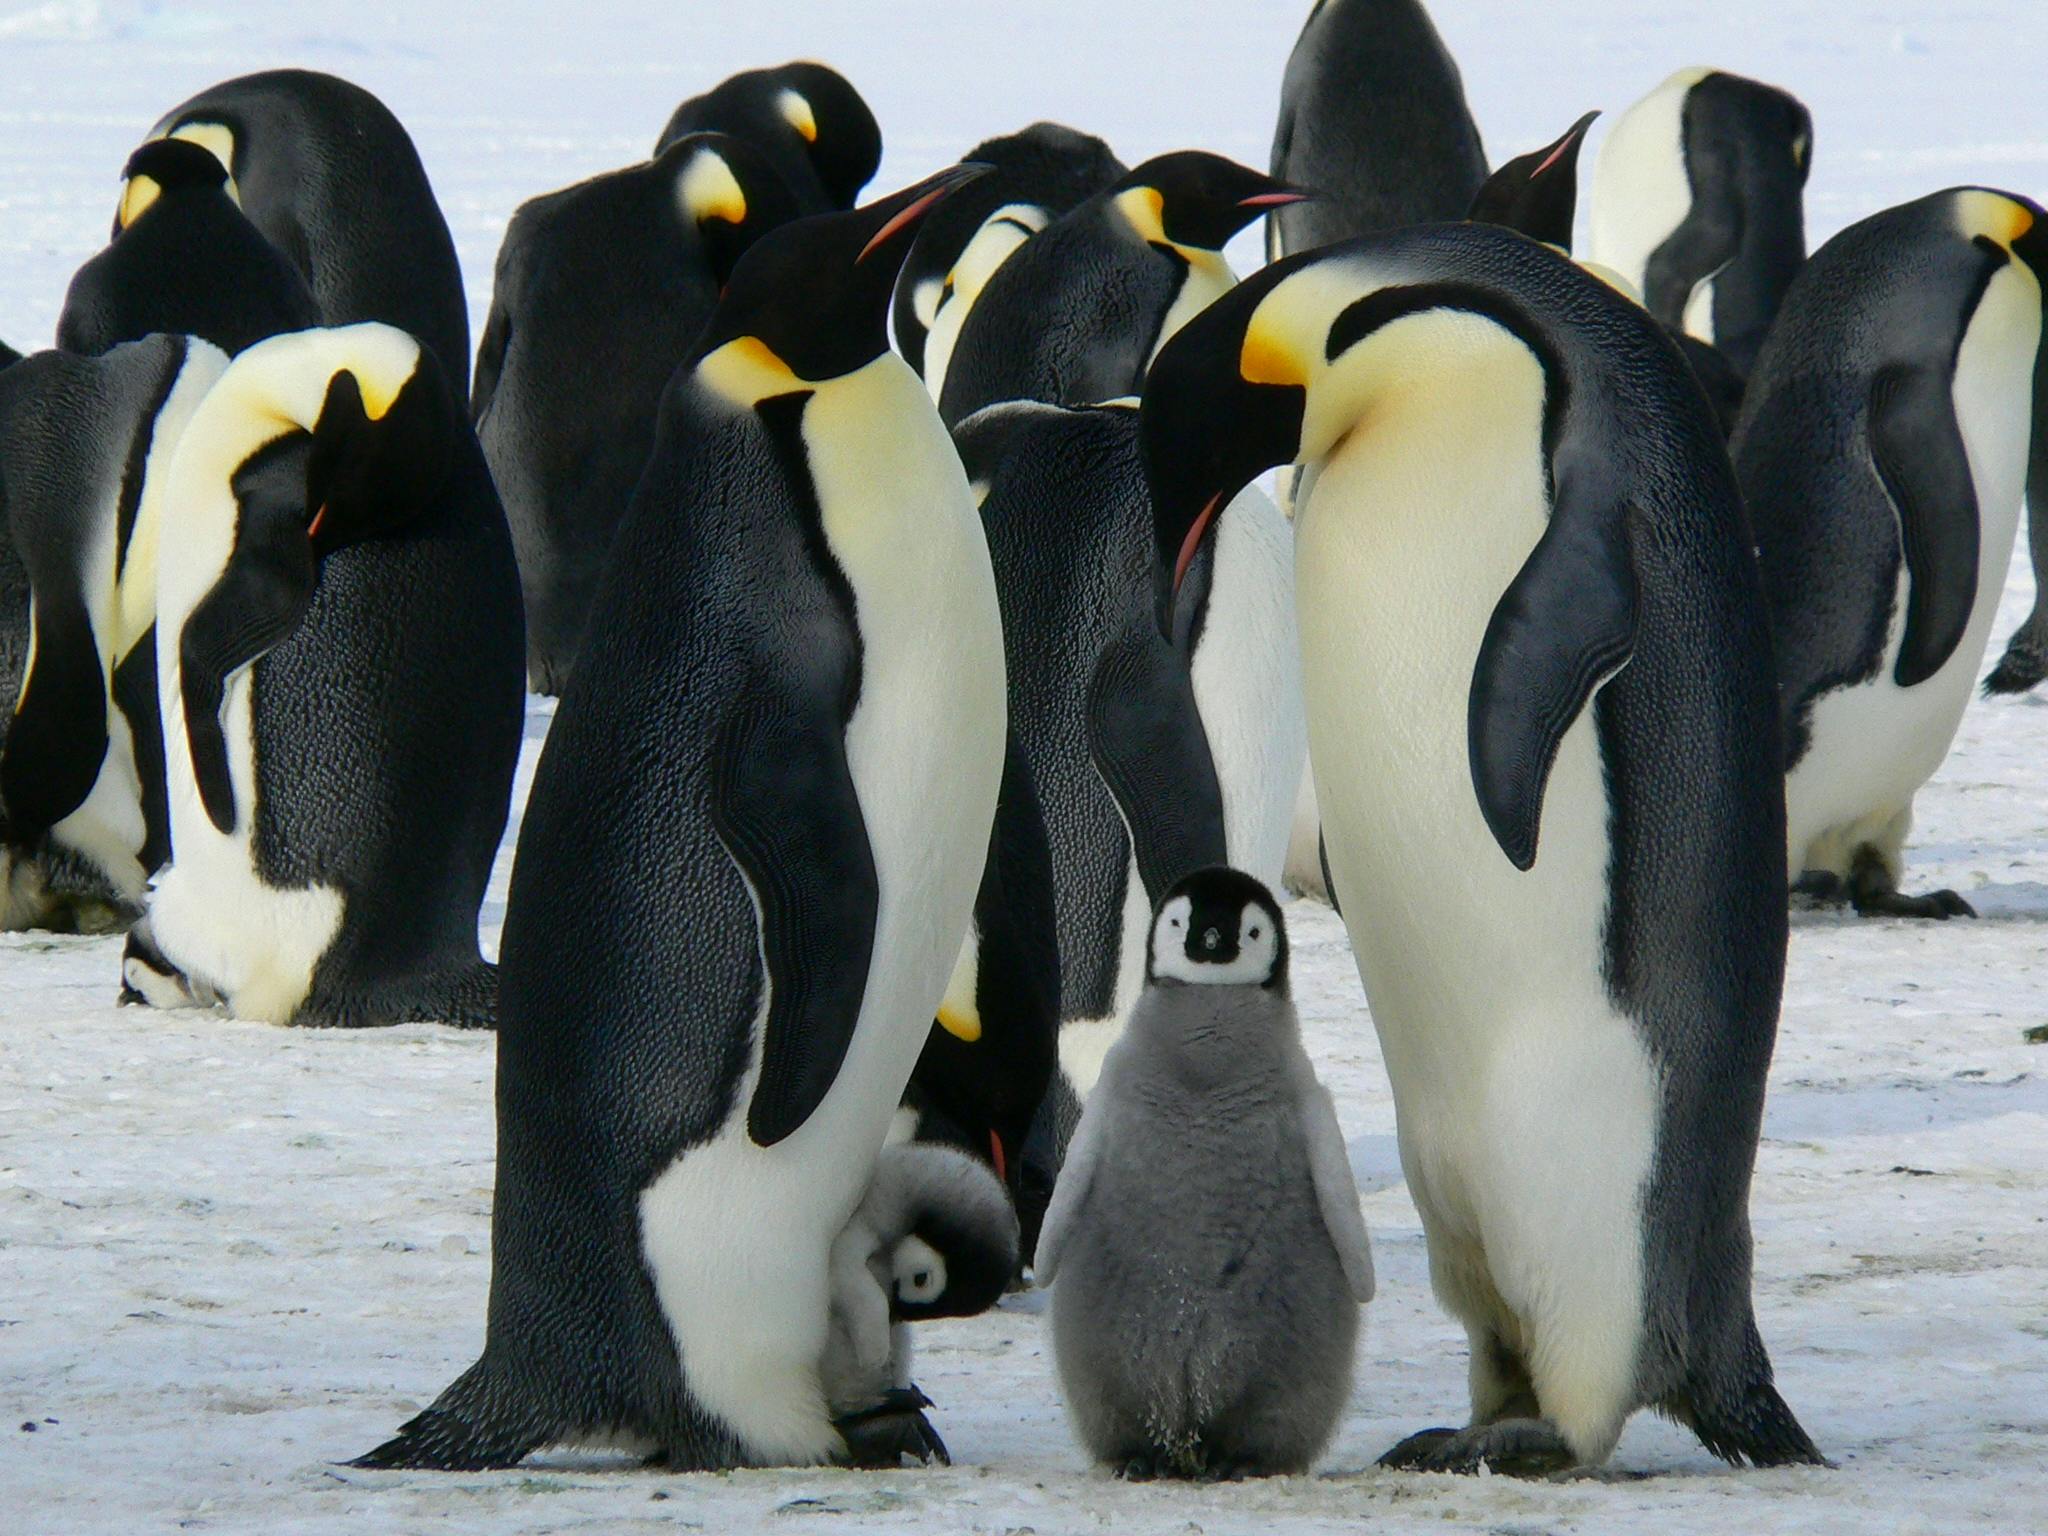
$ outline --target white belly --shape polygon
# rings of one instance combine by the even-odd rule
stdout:
[[[1160,350],[1184,326],[1235,285],[1236,277],[1220,254],[1192,248],[1178,247],[1188,266],[1181,286],[1162,323],[1160,331],[1147,362],[1147,368]]]
[[[1215,544],[1215,578],[1192,670],[1193,688],[1222,789],[1228,861],[1278,890],[1298,789],[1303,776],[1306,745],[1294,603],[1292,528],[1270,500],[1255,485],[1242,492],[1220,517]]]
[[[1902,566],[1881,667],[1874,679],[1824,695],[1811,707],[1811,745],[1787,779],[1789,853],[1793,874],[1812,869],[1846,875],[1859,846],[1871,845],[1895,868],[1913,797],[1944,761],[1974,690],[2004,587],[2016,534],[2030,444],[2033,363],[2040,332],[2040,285],[2015,261],[2000,270],[1983,296],[1958,355],[1953,396],[1977,495],[1980,538],[1976,598],[1962,639],[1939,672],[1918,685],[1902,689],[1893,679],[1904,632],[1907,580]]]
[[[1472,671],[1492,609],[1546,526],[1536,419],[1463,398],[1387,412],[1401,419],[1362,426],[1305,485],[1297,520],[1297,574],[1310,747],[1330,866],[1388,1067],[1405,1174],[1425,1221],[1437,1290],[1453,1311],[1515,1340],[1550,1337],[1564,1307],[1608,1319],[1574,1347],[1582,1372],[1626,1395],[1640,1314],[1640,1197],[1654,1147],[1658,1079],[1633,1025],[1613,1007],[1602,981],[1609,810],[1590,708],[1566,732],[1548,782],[1536,866],[1519,873],[1485,827],[1468,763],[1467,710]],[[1447,428],[1466,408],[1480,412],[1485,431]]]
[[[827,1338],[829,1247],[857,1206],[962,945],[986,856],[1004,749],[1005,683],[996,593],[984,537],[958,458],[916,376],[893,354],[819,391],[807,409],[804,430],[830,541],[854,589],[863,649],[861,698],[845,739],[880,888],[870,973],[851,1046],[826,1098],[802,1128],[772,1148],[752,1143],[740,1112],[719,1139],[680,1158],[641,1197],[642,1242],[694,1396],[735,1428],[753,1459],[772,1464],[826,1460],[837,1448],[818,1374]],[[758,1049],[737,1104],[749,1102],[759,1070]]]

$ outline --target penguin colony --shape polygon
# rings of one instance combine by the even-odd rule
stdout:
[[[122,167],[111,240],[72,280],[53,351],[0,355],[0,927],[124,933],[121,1000],[307,1026],[433,1021],[497,1029],[495,1258],[482,1355],[358,1466],[487,1470],[555,1446],[613,1446],[670,1469],[948,1459],[910,1370],[909,1323],[979,1313],[1031,1281],[1051,1288],[1050,1341],[1078,1440],[1119,1475],[1227,1478],[1306,1471],[1342,1419],[1374,1267],[1342,1134],[1290,1004],[1282,872],[1340,908],[1380,1041],[1436,1296],[1469,1334],[1469,1413],[1390,1447],[1386,1467],[1538,1475],[1601,1465],[1635,1410],[1656,1409],[1737,1465],[1824,1461],[1777,1385],[1751,1303],[1750,1191],[1794,899],[1902,919],[1970,915],[1962,895],[1900,890],[1914,796],[1945,757],[1983,665],[2024,499],[2039,573],[2048,485],[2047,212],[2020,194],[1962,186],[1868,217],[1807,256],[1802,203],[1815,126],[1785,90],[1705,68],[1679,71],[1611,123],[1590,176],[1589,246],[1570,250],[1589,115],[1491,172],[1454,63],[1416,0],[1318,0],[1291,56],[1268,170],[1189,148],[1128,167],[1102,139],[1046,122],[983,141],[956,165],[866,203],[882,132],[851,82],[817,62],[744,71],[676,108],[648,160],[528,201],[510,223],[474,368],[454,247],[410,137],[375,97],[337,78],[285,69],[222,83],[168,112]],[[477,919],[522,736],[522,684],[560,698],[519,835],[499,962],[481,957]],[[2039,609],[1985,685],[2020,692],[2048,673]],[[1264,217],[1270,264],[1240,283],[1222,247]]]

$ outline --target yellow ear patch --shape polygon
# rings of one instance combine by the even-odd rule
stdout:
[[[715,218],[733,225],[743,224],[747,215],[747,206],[744,194],[726,161],[714,151],[704,150],[692,157],[682,175],[679,189],[680,199],[686,215],[696,224]]]
[[[1245,335],[1240,358],[1240,374],[1248,384],[1304,387],[1308,381],[1308,371],[1297,350],[1286,339],[1275,334],[1272,326],[1256,316]]]
[[[817,124],[810,104],[805,97],[793,89],[785,89],[778,99],[778,108],[784,118],[806,143],[815,143],[818,136]]]
[[[967,1043],[976,1043],[982,1036],[982,1026],[978,1017],[971,1009],[961,1010],[942,1005],[936,1013],[937,1022],[946,1032]]]
[[[739,406],[750,406],[763,399],[808,387],[766,343],[755,337],[743,336],[725,344],[704,358],[697,366],[697,374],[712,388]]]
[[[131,178],[125,183],[117,211],[117,222],[124,231],[157,200],[161,192],[160,186],[153,177],[142,175]]]
[[[2008,246],[2022,237],[2032,228],[2036,218],[2027,207],[2007,196],[1985,190],[1973,189],[1958,194],[1956,201],[1956,223],[1965,238],[1985,236]]]
[[[1115,205],[1140,238],[1152,243],[1168,243],[1163,226],[1164,195],[1155,188],[1140,186],[1129,189],[1115,197]]]

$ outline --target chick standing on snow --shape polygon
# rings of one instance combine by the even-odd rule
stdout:
[[[909,1321],[974,1315],[996,1304],[1016,1269],[1018,1221],[1003,1186],[982,1162],[952,1149],[923,1143],[885,1147],[861,1205],[834,1243],[830,1256],[831,1318],[821,1375],[830,1409],[857,1465],[894,1467],[903,1455],[949,1463],[948,1451],[920,1413],[932,1403],[909,1380]]]
[[[1088,1102],[1046,1217],[1034,1264],[1038,1283],[1051,1286],[1054,1355],[1070,1413],[1087,1451],[1126,1476],[1236,1477],[1304,1471],[1329,1440],[1349,1393],[1359,1311],[1375,1289],[1369,1244],[1334,1107],[1304,1051],[1289,994],[1285,929],[1275,900],[1260,882],[1234,869],[1210,868],[1182,879],[1155,912],[1145,989]]]

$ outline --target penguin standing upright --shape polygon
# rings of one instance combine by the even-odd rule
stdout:
[[[171,466],[158,564],[159,688],[167,758],[173,853],[123,965],[126,985],[146,1002],[221,1001],[238,1016],[280,1023],[356,1026],[423,1020],[487,1027],[495,1014],[495,973],[478,955],[478,913],[503,828],[522,731],[518,594],[509,536],[481,454],[433,354],[394,327],[370,324],[274,337],[237,357],[193,412]]]
[[[73,276],[58,324],[57,346],[90,356],[155,333],[195,335],[232,354],[268,336],[317,324],[319,313],[310,290],[287,258],[249,222],[228,193],[226,166],[198,144],[172,139],[150,141],[134,152],[123,171],[125,188],[115,238]]]
[[[1953,891],[1906,897],[1897,890],[1914,795],[1945,759],[1970,696],[2005,583],[2040,402],[2034,396],[2048,240],[2041,207],[2013,194],[1960,187],[1864,219],[1827,242],[1794,281],[1753,376],[1732,450],[1754,531],[1776,649],[1785,721],[1790,870],[1809,894],[1848,898],[1862,912],[1940,918],[1971,911]]]
[[[1459,69],[1445,48],[1420,0],[1316,0],[1287,64],[1270,166],[1276,179],[1316,189],[1317,199],[1283,210],[1267,226],[1268,259],[1384,229],[1463,217],[1489,172],[1480,136],[1465,99]]]
[[[2011,638],[1998,664],[1983,685],[1987,694],[2027,692],[2048,676],[2048,334],[2044,334],[2043,343],[2037,355],[2033,389],[2035,413],[2026,486],[2029,548],[2037,597],[2027,618]]]
[[[162,737],[156,699],[155,600],[158,550],[168,503],[168,465],[196,406],[227,365],[225,354],[197,339],[159,334],[88,358],[51,350],[0,373],[0,585],[0,596],[21,627],[0,623],[0,696],[14,701],[0,751],[0,929],[29,926],[90,930],[124,926],[139,913],[147,879],[165,859],[169,838]]]
[[[880,129],[870,109],[850,82],[826,65],[801,61],[734,74],[710,91],[682,102],[673,112],[655,147],[658,156],[684,136],[704,132],[724,133],[743,140],[762,153],[796,199],[799,211],[806,214],[848,210],[879,167],[882,147]]]
[[[596,602],[584,657],[558,707],[522,827],[503,941],[492,1291],[483,1357],[362,1465],[458,1469],[509,1466],[542,1445],[599,1441],[640,1445],[675,1469],[847,1460],[890,1424],[835,1425],[819,1371],[829,1336],[831,1245],[856,1211],[965,935],[988,848],[1004,745],[1002,637],[987,549],[959,461],[916,375],[887,347],[886,307],[916,219],[971,171],[957,168],[855,212],[800,220],[767,234],[739,263],[720,308],[665,394],[656,444]]]
[[[940,413],[950,427],[987,405],[1022,399],[1081,406],[1134,395],[1155,352],[1178,328],[1236,281],[1220,251],[1229,240],[1258,217],[1301,200],[1305,194],[1262,174],[1206,152],[1182,151],[1150,159],[1078,206],[1003,261],[964,320],[940,396]]]
[[[498,259],[491,308],[476,364],[471,414],[509,519],[525,602],[529,682],[536,693],[558,693],[569,675],[612,534],[649,455],[661,389],[701,330],[740,255],[762,233],[796,215],[794,199],[759,153],[729,136],[706,134],[677,139],[650,162],[600,176],[523,204],[510,222]]]
[[[1403,1167],[1423,1222],[1436,1294],[1469,1331],[1472,1422],[1411,1437],[1384,1458],[1397,1467],[1531,1472],[1603,1461],[1635,1408],[1657,1406],[1722,1456],[1765,1464],[1819,1459],[1777,1391],[1752,1312],[1747,1198],[1780,999],[1786,939],[1780,758],[1767,616],[1733,478],[1703,400],[1648,314],[1555,251],[1510,232],[1470,223],[1391,232],[1277,263],[1191,322],[1154,363],[1141,423],[1162,559],[1184,560],[1208,538],[1225,500],[1276,462],[1308,465],[1296,516],[1297,590],[1309,733],[1328,861],[1388,1067]]]
[[[1143,984],[1146,937],[1154,905],[1175,881],[1199,868],[1231,861],[1277,873],[1306,744],[1294,626],[1290,532],[1276,508],[1256,487],[1244,490],[1221,537],[1192,563],[1176,630],[1162,638],[1153,619],[1160,571],[1132,404],[1074,408],[1027,402],[987,408],[956,428],[956,442],[978,491],[1004,616],[1011,738],[1028,763],[1050,841],[1060,959],[1059,1067],[1047,1155],[1056,1168],[1077,1113]]]
[[[175,108],[155,125],[148,138],[189,140],[212,153],[229,171],[228,190],[257,229],[295,264],[313,293],[322,323],[331,326],[377,320],[408,332],[434,350],[445,374],[465,394],[470,356],[467,308],[452,239],[410,136],[386,106],[367,90],[328,74],[282,68],[216,83]],[[125,225],[134,195],[125,191],[115,233]]]
[[[962,324],[994,271],[1018,246],[1090,196],[1122,177],[1128,171],[1103,140],[1054,123],[1039,122],[1015,133],[983,141],[962,157],[963,162],[991,166],[990,173],[947,201],[921,228],[899,281],[893,305],[893,325],[899,351],[923,376],[935,400],[941,396],[945,371]]]
[[[1304,1049],[1290,995],[1284,920],[1269,890],[1241,870],[1203,869],[1174,884],[1150,925],[1145,991],[1091,1098],[1043,1229],[1035,1276],[1051,1289],[1052,1338],[1064,1397],[1085,1449],[1126,1477],[1228,1478],[1305,1471],[1333,1434],[1350,1390],[1359,1308],[1374,1295],[1373,1263],[1344,1139],[1332,1104]]]
[[[1679,71],[1621,116],[1608,133],[1595,166],[1588,257],[1626,277],[1658,321],[1715,345],[1742,378],[1748,376],[1792,277],[1805,259],[1803,191],[1811,163],[1814,130],[1808,109],[1783,90],[1725,72],[1696,68]]]

